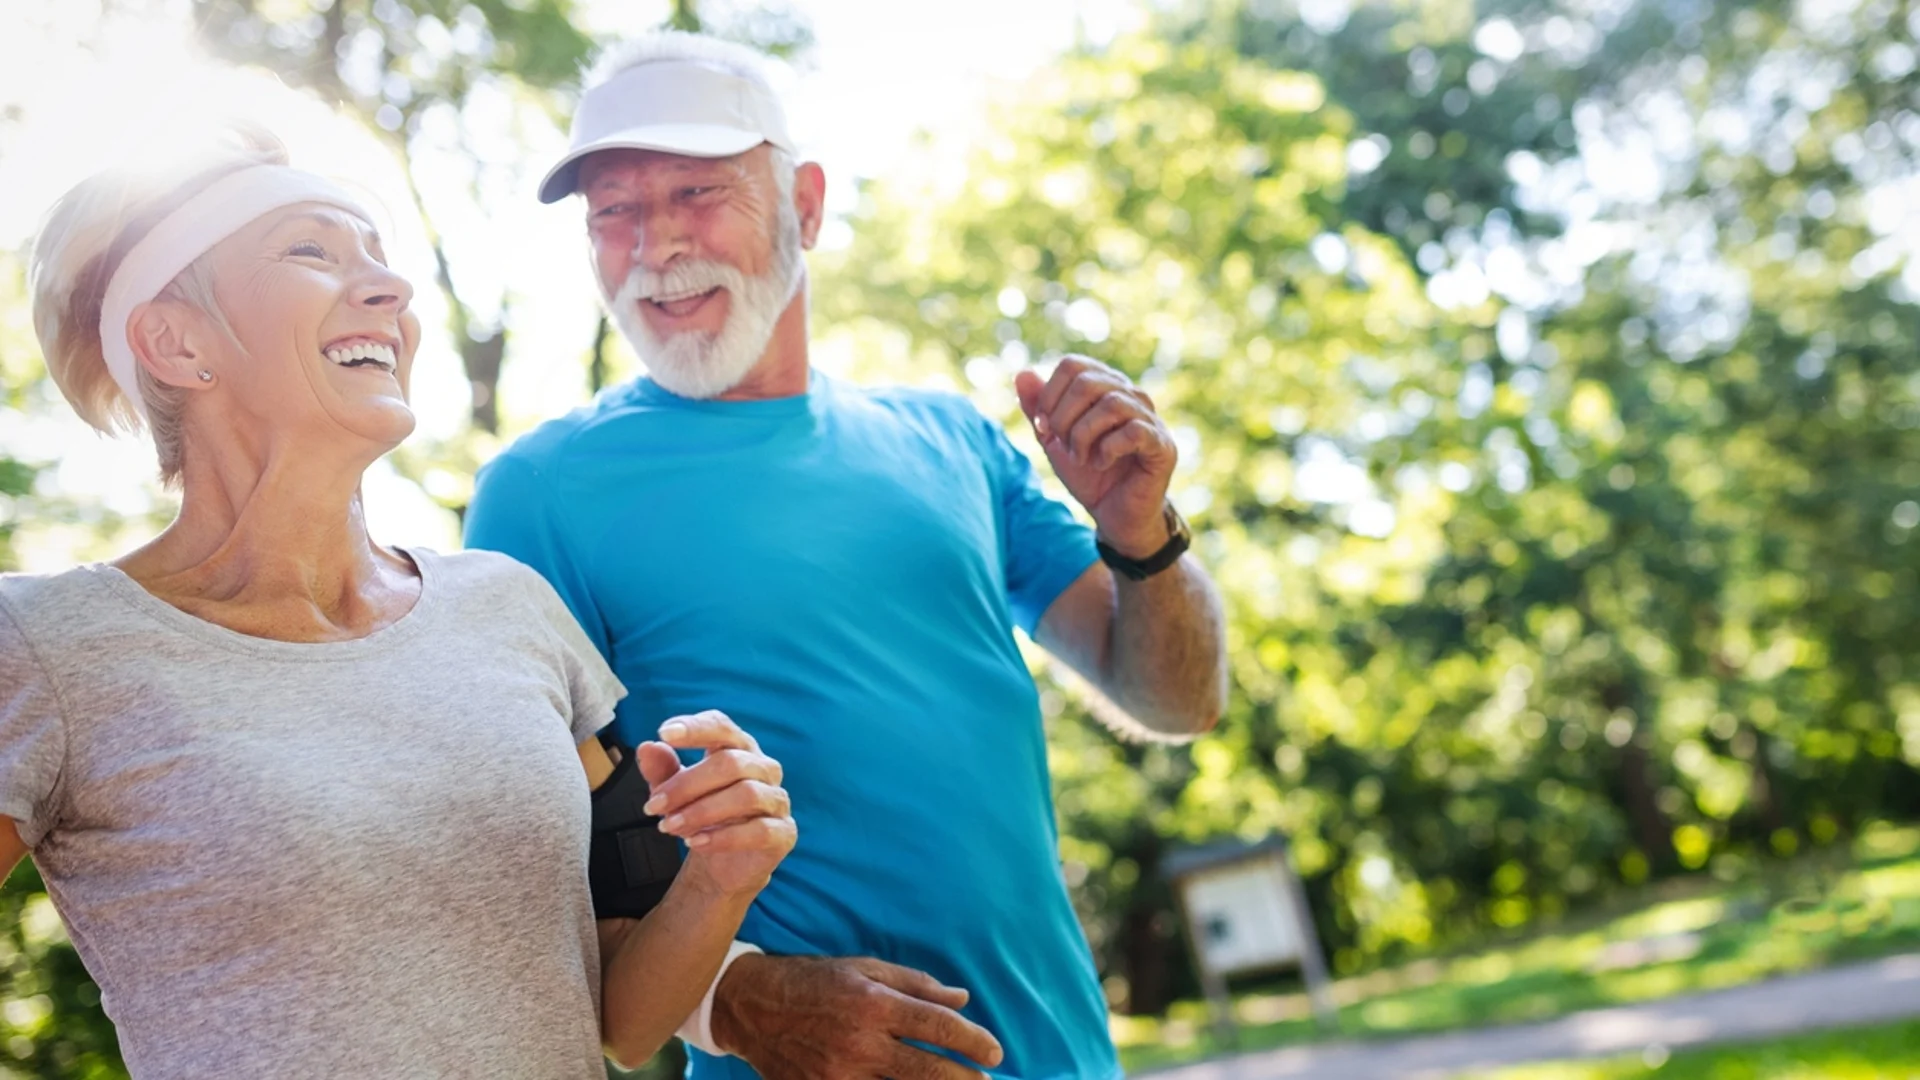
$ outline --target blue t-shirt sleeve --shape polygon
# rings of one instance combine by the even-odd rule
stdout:
[[[1001,550],[1008,599],[1016,623],[1031,637],[1044,614],[1061,593],[1098,560],[1092,531],[1078,521],[1064,504],[1045,495],[1031,460],[1011,443],[1002,426],[974,412],[985,440],[983,455],[998,502]]]
[[[565,604],[596,650],[611,663],[610,636],[590,588],[584,567],[574,558],[565,523],[549,495],[548,484],[535,466],[508,452],[497,457],[478,474],[475,492],[464,520],[465,547],[498,551],[526,564],[544,577]]]

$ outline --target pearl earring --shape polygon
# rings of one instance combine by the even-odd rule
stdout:
[[[208,383],[212,383],[214,376],[210,371],[202,368],[197,374],[201,382]]]

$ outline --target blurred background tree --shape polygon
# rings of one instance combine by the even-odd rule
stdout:
[[[1065,870],[1117,1011],[1153,1014],[1195,988],[1158,862],[1175,844],[1286,833],[1339,972],[1520,930],[1683,872],[1739,877],[1878,820],[1920,817],[1920,670],[1920,365],[1914,360],[1920,233],[1915,6],[1890,0],[1839,3],[1248,0],[1155,7],[1142,29],[1065,54],[993,111],[976,139],[931,139],[917,169],[862,185],[846,242],[814,257],[820,362],[863,377],[955,384],[1026,439],[1009,386],[1014,370],[1075,350],[1111,360],[1151,389],[1184,448],[1176,495],[1228,600],[1235,699],[1219,730],[1188,749],[1117,741],[1099,722],[1100,703],[1035,657],[1045,687]],[[414,185],[473,403],[471,433],[399,453],[403,473],[467,476],[492,447],[515,301],[488,270],[502,256],[471,225],[528,186],[526,141],[551,138],[593,41],[563,2],[194,2],[194,31],[212,54],[279,72],[382,133]],[[28,870],[4,893],[0,999],[0,1045],[31,1076],[111,1075],[111,1038]],[[0,459],[0,567],[13,530],[58,520],[105,531],[111,515]],[[0,278],[0,369],[9,417],[46,404],[16,262]],[[803,13],[740,5],[716,28],[793,55],[812,40]],[[577,362],[583,392],[617,376],[604,326]],[[665,17],[698,26],[703,7],[681,0]],[[434,496],[458,509],[458,483]]]
[[[1211,4],[1162,17],[1149,35],[1064,61],[997,121],[964,178],[869,190],[822,305],[836,328],[878,324],[864,339],[871,371],[944,365],[1016,421],[1003,387],[1014,368],[1073,349],[1111,358],[1147,385],[1189,438],[1182,496],[1229,598],[1236,704],[1222,729],[1187,752],[1111,745],[1065,694],[1054,740],[1066,856],[1117,1007],[1152,1012],[1192,989],[1157,861],[1171,839],[1289,833],[1339,970],[1553,915],[1660,874],[1714,867],[1726,874],[1914,807],[1916,548],[1920,373],[1913,360],[1907,195],[1914,142],[1912,30],[1905,7],[1871,3],[1832,17],[1785,5],[1373,5]]]

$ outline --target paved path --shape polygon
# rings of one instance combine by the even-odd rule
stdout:
[[[1920,952],[1778,979],[1741,987],[1641,1004],[1580,1012],[1550,1021],[1380,1041],[1323,1043],[1261,1052],[1152,1073],[1153,1080],[1281,1080],[1285,1078],[1337,1078],[1341,1080],[1427,1080],[1478,1075],[1503,1066],[1525,1062],[1637,1052],[1655,1044],[1671,1049],[1713,1042],[1742,1042],[1807,1030],[1891,1021],[1920,1014]]]

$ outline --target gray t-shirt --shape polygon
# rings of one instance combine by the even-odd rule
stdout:
[[[622,688],[549,585],[533,571],[496,553],[411,551],[423,579],[416,607],[396,623],[357,641],[303,644],[251,638],[193,617],[157,599],[115,568],[97,564],[50,576],[0,575],[0,812],[15,818],[110,1015],[135,1078],[274,1076],[604,1078],[598,1027],[598,954],[586,872],[591,805],[576,746],[608,721]]]

